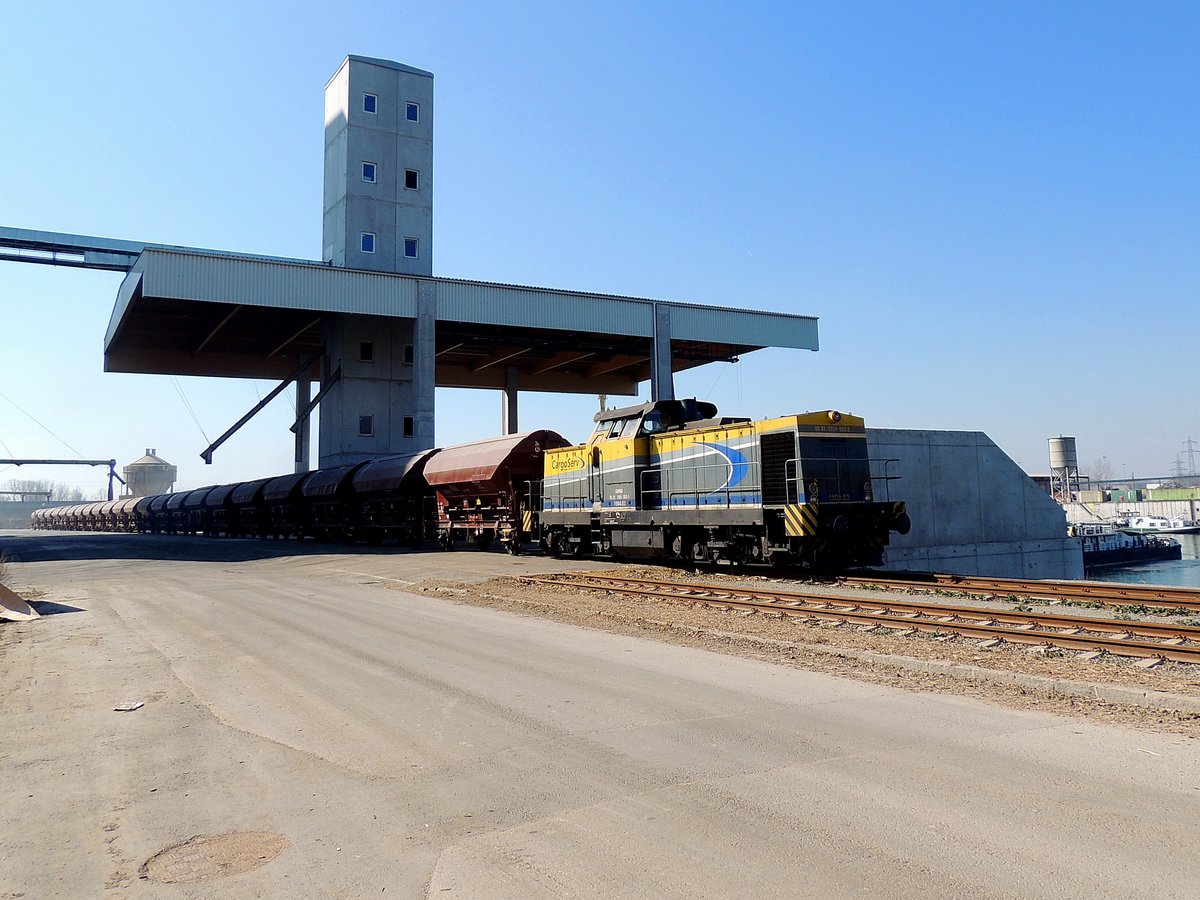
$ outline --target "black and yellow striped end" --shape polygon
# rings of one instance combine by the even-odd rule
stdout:
[[[533,512],[527,510],[522,513],[521,527],[521,531],[527,534],[532,532],[533,518]]]
[[[807,504],[791,504],[786,506],[784,510],[785,514],[786,532],[789,537],[803,537],[814,536],[817,532],[817,507],[815,503]]]

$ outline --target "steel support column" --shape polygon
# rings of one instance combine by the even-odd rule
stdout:
[[[310,416],[305,416],[300,422],[295,434],[295,451],[294,470],[296,474],[310,472]],[[300,377],[296,383],[296,411],[306,410],[311,401],[311,381],[306,377]]]
[[[429,280],[421,280],[418,285],[416,318],[413,329],[414,358],[413,363],[414,431],[418,449],[432,449],[435,445],[435,412],[437,283]]]
[[[670,308],[667,304],[654,303],[653,334],[653,348],[651,362],[651,401],[675,399],[674,391],[671,352],[671,335]]]
[[[502,393],[502,420],[501,427],[503,435],[514,434],[518,432],[518,371],[516,366],[509,365],[506,371],[506,383]]]

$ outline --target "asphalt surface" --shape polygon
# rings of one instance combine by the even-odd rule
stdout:
[[[968,698],[928,695],[473,607],[402,588],[428,579],[481,580],[494,574],[562,570],[562,561],[488,553],[330,552],[325,548],[249,541],[0,533],[13,587],[39,587],[43,619],[0,627],[0,896],[278,897],[851,897],[1195,897],[1200,878],[1200,748],[1193,739],[1005,709]],[[193,837],[235,832],[282,834],[286,849],[241,875],[167,885],[139,877],[139,867],[161,850]],[[136,712],[112,708],[141,700]]]

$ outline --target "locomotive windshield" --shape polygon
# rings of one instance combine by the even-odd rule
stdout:
[[[864,484],[870,480],[867,444],[865,440],[850,440],[843,438],[802,437],[799,442],[803,482],[808,492],[812,494],[814,483],[818,501],[847,501],[864,499]]]

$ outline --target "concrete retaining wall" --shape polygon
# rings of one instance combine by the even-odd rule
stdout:
[[[908,536],[893,535],[886,557],[886,567],[893,570],[934,571],[966,575],[1030,578],[1083,578],[1082,556],[1078,543],[1067,537],[1065,512],[983,433],[887,429],[868,429],[871,460],[893,459],[885,473],[900,478],[884,485],[876,481],[876,496],[905,500],[914,527]],[[885,474],[883,464],[873,462],[873,475]]]

